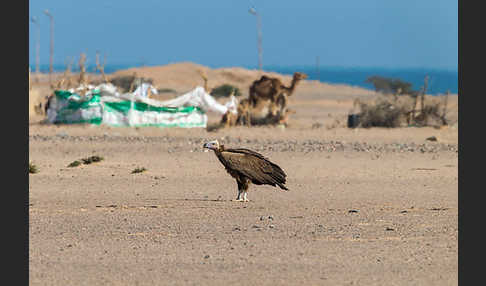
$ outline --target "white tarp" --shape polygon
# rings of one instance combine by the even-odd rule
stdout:
[[[82,98],[75,92],[85,90],[87,87],[81,87],[67,91],[56,91],[56,96],[49,106],[47,121],[53,123],[79,123],[86,122],[96,124],[106,124],[116,126],[162,126],[167,127],[171,126],[188,127],[206,127],[207,121],[206,112],[214,112],[222,115],[229,111],[236,114],[238,102],[233,95],[224,105],[219,103],[201,87],[197,87],[193,90],[176,98],[165,101],[160,101],[146,97],[146,91],[154,88],[150,85],[142,85],[138,92],[120,94],[112,84],[103,84],[89,89]]]
[[[204,88],[198,86],[193,90],[185,94],[171,100],[160,102],[164,106],[195,106],[199,107],[208,113],[209,111],[218,113],[222,115],[229,111],[236,114],[237,112],[237,100],[233,95],[228,102],[223,105],[219,103],[209,94],[205,92]]]
[[[121,98],[127,100],[134,100],[143,102],[154,106],[165,107],[174,107],[193,106],[198,107],[207,112],[214,112],[222,115],[229,111],[235,114],[237,113],[238,100],[232,95],[229,100],[224,105],[215,100],[212,96],[205,91],[204,88],[199,86],[188,92],[171,100],[161,101],[156,100],[146,97],[147,90],[150,88],[153,94],[156,94],[156,89],[152,86],[146,83],[143,83],[144,88],[139,90],[138,87],[135,92],[121,94],[116,91],[116,87],[109,83],[110,84],[102,84],[94,88],[100,91],[101,96],[112,96]]]
[[[134,93],[136,96],[147,97],[148,97],[148,90],[150,90],[152,94],[158,94],[158,92],[151,84],[147,83],[143,83],[135,89]]]

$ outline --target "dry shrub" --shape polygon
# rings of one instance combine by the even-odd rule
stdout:
[[[360,127],[388,127],[390,128],[410,125],[423,126],[436,126],[447,125],[447,121],[445,117],[444,105],[447,103],[439,98],[429,98],[425,101],[423,111],[418,107],[413,107],[418,103],[413,97],[404,95],[402,96],[385,96],[381,95],[367,101],[355,100],[355,106],[358,106],[360,111],[358,114]]]
[[[109,82],[121,89],[124,92],[130,92],[130,88],[135,89],[138,85],[141,79],[142,82],[146,83],[153,84],[153,79],[149,78],[143,78],[138,77],[135,75],[124,75],[122,76],[117,76],[110,79]]]
[[[417,115],[414,120],[416,125],[423,126],[432,126],[436,127],[449,124],[445,117],[446,115],[445,106],[446,102],[437,98],[430,98],[425,102],[423,110],[417,113]]]
[[[81,159],[84,165],[85,164],[90,164],[95,162],[99,162],[103,160],[104,160],[104,158],[100,156],[96,155],[92,156],[86,158],[83,158]]]
[[[362,127],[388,127],[390,128],[403,126],[407,124],[407,117],[413,108],[413,102],[412,98],[403,96],[398,97],[384,96],[379,96],[369,101],[364,101],[357,99],[354,105],[358,105],[360,110],[359,114],[359,125]]]
[[[210,94],[214,97],[216,98],[225,97],[230,97],[232,94],[238,97],[239,96],[243,95],[242,94],[239,88],[229,84],[223,84],[211,90]]]
[[[39,168],[34,164],[35,163],[29,162],[29,174],[34,174],[39,172]]]
[[[133,169],[131,173],[134,174],[138,173],[142,173],[148,170],[144,167],[138,167],[134,169],[134,171]]]

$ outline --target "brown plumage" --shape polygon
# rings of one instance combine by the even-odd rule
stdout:
[[[216,156],[223,165],[229,174],[236,179],[238,187],[238,193],[236,201],[242,201],[247,202],[247,192],[250,184],[278,186],[284,190],[288,190],[284,184],[286,183],[286,174],[279,166],[269,160],[259,153],[248,149],[243,148],[227,149],[216,140],[203,144],[203,147],[214,151]],[[242,194],[244,198],[240,198]]]

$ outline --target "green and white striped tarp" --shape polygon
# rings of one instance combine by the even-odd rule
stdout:
[[[207,116],[201,108],[194,106],[182,106],[176,107],[158,106],[147,102],[154,102],[153,100],[144,102],[140,100],[112,97],[114,96],[100,96],[100,91],[95,89],[88,93],[82,97],[76,93],[64,90],[59,90],[55,91],[55,98],[50,105],[47,116],[50,123],[65,123],[74,124],[78,123],[103,124],[114,126],[132,126],[136,127],[147,126],[170,127],[206,127],[207,123]]]

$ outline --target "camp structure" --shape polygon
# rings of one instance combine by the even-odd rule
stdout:
[[[212,112],[222,115],[228,112],[236,113],[237,101],[233,96],[226,104],[219,104],[210,94],[206,93],[203,87],[197,87],[189,92],[173,99],[165,101],[160,101],[146,97],[145,92],[152,87],[148,86],[143,90],[137,90],[131,93],[120,94],[116,91],[116,87],[109,83],[89,87],[85,93],[81,95],[82,88],[66,90],[56,90],[47,110],[47,122],[55,124],[69,124],[84,123],[101,125],[141,127],[146,126],[169,127],[182,127],[186,128],[199,127],[206,128],[208,119],[207,113]]]

